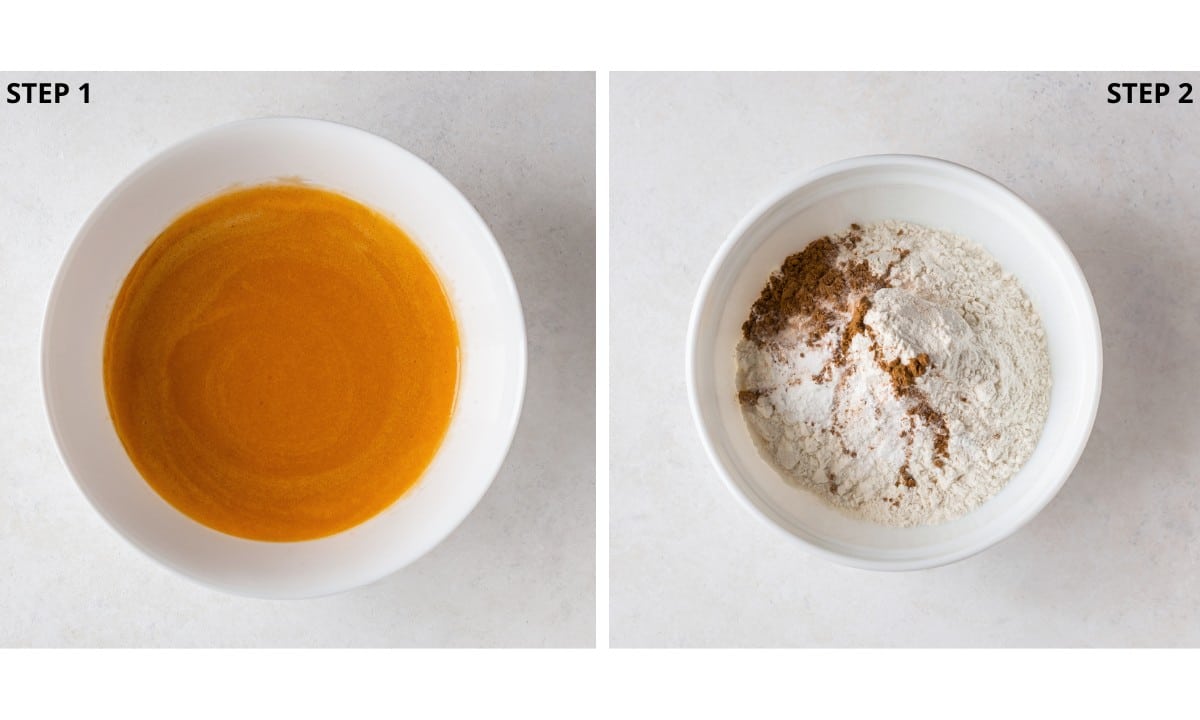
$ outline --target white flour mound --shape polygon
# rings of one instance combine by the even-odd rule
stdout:
[[[864,321],[868,330],[854,337],[841,363],[830,363],[846,325],[842,322],[814,342],[793,327],[765,345],[742,339],[737,348],[738,391],[752,391],[758,398],[742,405],[744,416],[762,454],[790,483],[810,490],[853,515],[887,525],[910,526],[942,522],[962,516],[994,496],[1031,456],[1047,415],[1051,381],[1050,364],[1041,320],[1016,280],[980,247],[960,236],[912,224],[888,221],[860,228],[861,242],[840,249],[839,261],[866,261],[874,274],[887,277],[887,287],[874,291]],[[937,427],[913,411],[915,397],[898,392],[880,363],[881,359],[907,362],[924,353],[929,367],[915,380],[914,391],[943,421],[949,439],[940,455],[935,450]]]

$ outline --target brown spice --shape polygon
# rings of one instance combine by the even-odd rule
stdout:
[[[738,399],[741,404],[746,405],[751,405],[757,402],[762,395],[762,392],[757,390],[743,390],[738,392]]]
[[[842,334],[840,343],[835,353],[835,362],[841,363],[849,349],[854,337],[867,331],[868,329],[865,323],[864,319],[871,306],[871,300],[869,296],[863,296],[859,300],[854,309],[853,313]]]
[[[932,407],[924,396],[920,396],[915,404],[908,409],[908,415],[918,417],[930,427],[934,434],[934,455],[933,464],[937,467],[943,467],[944,459],[948,457],[949,432],[944,419],[942,415]]]
[[[916,380],[924,374],[930,366],[930,360],[927,354],[922,353],[904,363],[898,357],[880,365],[890,376],[894,390],[898,396],[902,397],[911,393]]]
[[[772,275],[753,306],[749,317],[742,327],[744,337],[761,345],[767,343],[783,329],[788,320],[794,317],[809,317],[823,321],[833,319],[823,317],[827,306],[845,291],[845,279],[836,266],[839,248],[830,237],[823,237],[811,243],[800,252],[789,256],[778,271]]]
[[[847,234],[835,237],[826,236],[812,242],[800,252],[789,256],[778,271],[773,273],[752,307],[749,317],[742,327],[744,338],[762,345],[769,343],[793,319],[798,319],[801,325],[810,332],[809,340],[814,341],[835,327],[858,299],[886,285],[886,281],[872,273],[866,260],[848,265],[839,263],[838,257],[842,247],[855,244],[862,236]]]

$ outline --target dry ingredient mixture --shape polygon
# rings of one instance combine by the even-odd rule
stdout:
[[[908,223],[889,221],[865,226],[853,225],[843,234],[818,239],[784,261],[752,307],[737,348],[739,402],[761,452],[790,483],[811,490],[849,513],[885,525],[910,526],[943,522],[966,514],[996,494],[1032,454],[1047,415],[1051,376],[1042,322],[1017,282],[984,249],[957,235]]]

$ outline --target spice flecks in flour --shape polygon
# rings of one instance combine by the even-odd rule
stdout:
[[[768,280],[743,327],[743,338],[738,347],[738,396],[746,421],[762,453],[790,483],[813,490],[838,507],[876,522],[904,526],[942,522],[966,514],[997,493],[1033,452],[1047,414],[1051,375],[1041,320],[1018,284],[985,250],[959,236],[912,224],[890,221],[862,227],[855,225],[841,235],[820,238],[789,258]]]

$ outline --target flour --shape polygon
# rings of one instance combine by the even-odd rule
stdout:
[[[944,522],[970,512],[997,493],[1033,453],[1047,414],[1051,380],[1049,359],[1040,318],[1014,278],[979,246],[958,236],[911,224],[890,221],[854,229],[834,239],[823,258],[788,259],[798,283],[834,293],[807,312],[794,311],[750,331],[758,313],[777,299],[796,294],[776,278],[756,305],[737,349],[737,384],[745,418],[763,456],[790,482],[857,516],[883,524],[907,526]]]

